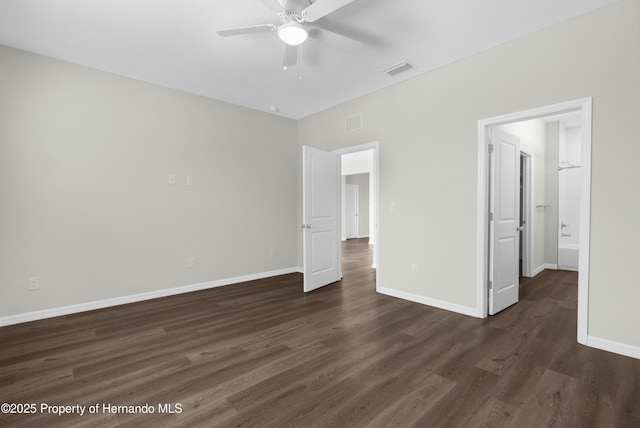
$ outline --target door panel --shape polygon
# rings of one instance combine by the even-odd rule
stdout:
[[[490,223],[490,255],[489,278],[490,283],[489,296],[489,315],[495,314],[518,301],[519,293],[519,250],[520,226],[519,222],[520,198],[519,186],[520,176],[520,143],[519,138],[498,129],[493,129],[491,138],[492,152],[490,156],[490,209],[494,219]]]
[[[340,252],[340,164],[338,155],[313,148],[303,146],[303,251],[304,291],[308,292],[341,279]]]
[[[333,250],[335,237],[331,231],[314,232],[313,229],[310,233],[312,242],[312,251],[314,255],[312,258],[312,274],[316,274],[328,270],[333,269],[334,252]]]

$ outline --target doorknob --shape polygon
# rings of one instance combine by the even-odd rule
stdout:
[[[519,226],[521,227],[517,227],[516,230],[517,231],[524,231],[524,226]]]
[[[302,224],[301,228],[302,227],[304,229],[306,228],[311,229],[311,224]]]

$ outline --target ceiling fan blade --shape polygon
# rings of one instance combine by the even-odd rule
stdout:
[[[297,61],[298,50],[298,46],[294,46],[285,44],[284,56],[283,61],[283,68],[285,69],[291,66],[296,65]]]
[[[275,31],[278,28],[274,25],[270,24],[264,24],[260,25],[248,26],[242,27],[238,27],[229,29],[219,30],[217,32],[219,35],[224,37],[231,36],[246,34],[261,32]]]
[[[277,0],[261,0],[264,5],[268,8],[275,12],[279,13],[284,11],[284,8],[282,4]]]
[[[303,12],[307,17],[307,22],[313,22],[354,1],[355,0],[318,0],[306,8]]]
[[[330,31],[322,28],[315,27],[311,29],[310,34],[311,37],[324,43],[343,49],[356,49],[361,48],[364,44],[359,41],[335,32]]]

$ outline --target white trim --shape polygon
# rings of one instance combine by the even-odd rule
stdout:
[[[533,275],[530,277],[534,277],[536,276],[546,269],[546,265],[544,264],[541,265],[533,270],[531,274]]]
[[[366,235],[358,235],[357,238],[358,239],[368,238],[370,236]]]
[[[610,352],[638,359],[640,359],[640,346],[635,346],[613,341],[592,336],[587,337],[586,345],[591,347]]]
[[[369,244],[374,246],[373,251],[373,268],[376,269],[376,290],[378,290],[379,278],[380,278],[379,269],[376,268],[379,264],[380,232],[379,223],[380,216],[379,203],[379,142],[377,141],[335,150],[332,152],[341,155],[369,150],[373,150],[373,208],[373,220],[370,216],[370,222],[373,221],[374,225],[375,236],[373,238],[369,237],[370,239]]]
[[[165,297],[213,288],[282,275],[298,272],[299,268],[294,267],[271,271],[212,281],[165,289],[95,301],[37,311],[18,314],[0,318],[0,327],[27,322],[88,311]]]
[[[304,268],[300,266],[295,268],[294,268],[296,273],[304,274]]]
[[[478,121],[477,172],[477,276],[476,290],[477,316],[482,317],[487,317],[488,241],[488,214],[487,181],[488,173],[487,138],[490,127],[563,113],[577,111],[581,112],[582,172],[580,235],[578,295],[578,326],[577,339],[579,343],[586,344],[588,331],[589,267],[590,236],[591,170],[591,135],[592,113],[592,97],[581,99],[485,119]]]
[[[534,277],[543,271],[547,269],[554,270],[558,270],[557,264],[545,263],[533,270],[532,275],[532,277]]]
[[[579,256],[578,295],[578,313],[577,328],[578,342],[584,344],[588,341],[589,292],[590,260],[590,225],[591,203],[591,169],[592,123],[592,99],[587,97],[582,103],[581,132],[582,148],[581,158],[582,156],[582,174],[580,200]]]
[[[376,291],[381,294],[402,299],[454,312],[473,317],[477,317],[477,308],[452,303],[436,299],[426,297],[393,289],[378,287]]]

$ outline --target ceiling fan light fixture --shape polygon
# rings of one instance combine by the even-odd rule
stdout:
[[[296,46],[301,44],[306,41],[308,37],[308,33],[301,24],[294,21],[292,22],[286,23],[279,27],[277,31],[279,37],[284,43],[292,46]]]

